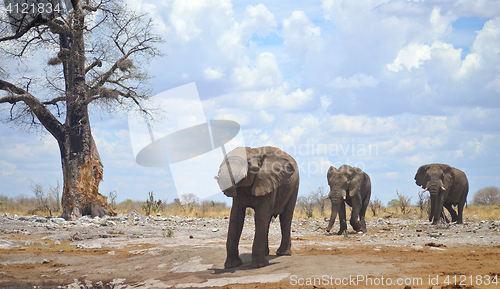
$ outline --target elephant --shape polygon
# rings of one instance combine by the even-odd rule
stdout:
[[[429,216],[429,220],[433,225],[437,224],[443,214],[443,206],[448,210],[452,218],[452,222],[459,224],[463,223],[462,217],[464,205],[466,202],[469,186],[466,174],[462,171],[445,164],[434,163],[432,164],[422,165],[417,171],[415,178],[416,184],[424,189],[424,191],[429,191],[430,193],[431,208]],[[458,206],[458,215],[452,207],[453,206]]]
[[[246,209],[250,207],[254,209],[255,233],[252,249],[252,255],[251,268],[267,266],[269,262],[266,257],[269,253],[268,238],[269,227],[272,217],[279,216],[282,237],[280,246],[276,252],[277,256],[286,255],[291,255],[291,225],[299,187],[299,169],[297,163],[290,155],[275,147],[265,146],[256,148],[240,147],[233,150],[226,155],[220,166],[216,179],[219,186],[225,195],[232,198],[232,202],[226,246],[227,256],[224,267],[229,268],[237,267],[243,264],[238,251],[239,241],[243,227]]]
[[[328,197],[331,201],[331,217],[326,231],[329,232],[334,224],[337,213],[339,214],[340,229],[337,234],[340,235],[347,232],[346,213],[345,203],[352,207],[352,211],[350,223],[354,230],[358,232],[367,232],[365,220],[365,214],[368,207],[371,195],[371,181],[369,176],[364,172],[361,169],[347,165],[343,165],[337,169],[333,166],[330,167],[327,174],[327,179],[330,187],[330,191]]]

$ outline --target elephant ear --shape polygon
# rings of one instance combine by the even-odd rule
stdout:
[[[452,167],[448,165],[444,165],[443,174],[444,172],[443,184],[446,189],[447,189],[453,186],[453,184],[455,177],[454,171]]]
[[[351,176],[349,180],[349,194],[352,196],[351,192],[359,192],[362,187],[362,186],[365,181],[365,175],[361,170],[361,169],[355,167],[353,168],[352,169]]]
[[[327,181],[329,181],[331,177],[332,177],[334,173],[336,168],[334,166],[330,166],[330,167],[327,173]]]
[[[426,177],[426,173],[429,168],[430,165],[422,165],[418,170],[414,178],[415,180],[417,185],[423,187],[425,190],[424,186],[427,184]]]
[[[276,190],[286,174],[292,174],[295,170],[293,166],[288,159],[283,156],[271,155],[265,155],[262,160],[259,172],[256,176],[252,187],[251,194],[255,196],[263,196],[268,194]]]

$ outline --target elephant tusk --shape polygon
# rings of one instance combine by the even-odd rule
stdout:
[[[219,179],[219,176],[214,176],[214,179],[217,180]]]
[[[346,196],[343,196],[343,199],[346,200]]]
[[[426,188],[422,191],[425,192],[429,190]]]
[[[325,200],[330,198],[328,197],[330,196],[328,196],[324,197]]]
[[[445,191],[446,191],[446,188],[445,187],[441,187],[442,190]]]

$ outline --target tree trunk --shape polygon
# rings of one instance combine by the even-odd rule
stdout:
[[[98,192],[100,182],[103,178],[103,166],[90,130],[90,126],[87,115],[79,120],[80,125],[74,126],[74,129],[69,129],[66,133],[63,141],[59,143],[61,154],[63,173],[63,189],[62,204],[63,210],[62,217],[68,220],[73,220],[85,215],[90,215],[91,217],[109,215],[117,215],[107,201],[105,197]]]

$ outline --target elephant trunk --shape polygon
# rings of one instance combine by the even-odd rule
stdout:
[[[336,198],[331,200],[331,214],[328,226],[326,230],[328,232],[330,231],[334,224],[341,204],[343,203],[343,200],[341,199]]]
[[[433,218],[432,224],[435,225],[439,222],[442,216],[443,211],[444,199],[444,194],[441,192],[439,192],[439,193],[435,195],[435,202]]]
[[[431,207],[429,213],[429,222],[432,222],[435,214],[436,205],[437,201],[437,193],[431,193],[430,196],[430,203]]]
[[[426,190],[430,192],[431,209],[429,215],[429,220],[434,226],[438,223],[441,218],[442,212],[443,211],[444,197],[446,189],[443,184],[442,179],[431,179],[426,185]]]

